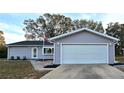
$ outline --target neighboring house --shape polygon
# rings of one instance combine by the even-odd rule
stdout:
[[[115,44],[118,40],[118,39],[107,35],[107,34],[100,33],[96,31],[91,30],[86,28],[82,28],[84,29],[81,29],[68,33],[58,36],[48,39],[51,40],[53,43],[54,41],[55,50],[55,54],[53,63],[56,64],[113,64],[115,61]]]
[[[53,64],[113,64],[115,61],[115,43],[119,40],[115,38],[102,33],[100,33],[96,31],[85,28],[83,28],[75,31],[63,34],[49,39],[52,43],[45,41],[45,45],[43,47],[43,41],[25,41],[9,44],[8,45],[8,59],[11,59],[12,56],[16,57],[19,56],[22,58],[26,55],[27,59],[53,59]],[[54,46],[53,44],[54,42]]]
[[[6,58],[11,59],[13,56],[15,60],[16,59],[18,58],[16,57],[20,57],[20,59],[26,58],[27,59],[53,59],[53,55],[54,51],[53,43],[47,42],[48,41],[42,42],[44,41],[23,41],[19,42],[13,43],[7,45],[8,49],[8,57]]]

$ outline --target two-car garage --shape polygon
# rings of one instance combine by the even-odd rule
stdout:
[[[108,56],[107,58],[108,54],[108,48],[107,44],[62,44],[61,49],[61,64],[97,64],[95,63],[107,64],[108,62]]]
[[[54,37],[50,39],[53,43],[54,42],[55,49],[54,64],[113,64],[115,61],[115,45],[118,41],[118,39],[110,36],[104,33],[101,33],[90,29],[84,28],[81,29],[67,33],[64,34],[59,36]]]

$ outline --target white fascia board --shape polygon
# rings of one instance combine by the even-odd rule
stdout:
[[[78,30],[77,30],[66,33],[61,35],[57,36],[54,37],[49,39],[49,40],[53,40],[63,37],[76,33],[81,31],[85,29],[83,28]]]
[[[103,34],[99,32],[86,28],[82,28],[82,29],[77,30],[67,33],[54,37],[49,39],[49,40],[53,40],[67,36],[81,31],[85,31],[84,30],[98,35],[111,39],[116,40],[114,41],[119,41],[119,39],[106,35],[108,34]]]
[[[112,39],[116,41],[119,41],[119,39],[113,37],[106,34],[103,34],[99,32],[89,29],[85,29],[85,30],[90,32],[93,33],[97,34],[98,35],[103,36],[107,38]]]

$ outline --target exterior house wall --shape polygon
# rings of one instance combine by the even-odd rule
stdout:
[[[42,47],[38,47],[38,58],[41,59],[53,59],[53,55],[44,55],[43,52],[42,48],[44,48]],[[45,45],[44,47],[52,47],[54,46],[50,46],[46,45],[48,46]]]
[[[55,42],[55,52],[54,63],[56,64],[60,64],[60,60],[61,56],[60,51],[61,53],[61,48],[60,48],[62,43],[72,43],[77,44],[75,43],[79,44],[77,43],[83,43],[81,44],[86,43],[93,43],[91,44],[96,43],[100,44],[99,43],[101,44],[102,43],[107,43],[108,45],[108,54],[109,54],[108,58],[109,64],[115,63],[114,62],[115,51],[114,48],[114,41],[110,39],[105,38],[101,36],[97,35],[96,34],[84,31],[83,32],[79,32],[65,37],[57,39],[53,42]]]
[[[31,56],[32,52],[31,49],[32,51],[31,47],[16,47],[12,46],[14,47],[9,47],[9,57],[7,58],[11,59],[11,56],[14,56],[15,60],[16,59],[18,55],[22,60],[23,56],[26,56],[27,59],[29,59],[33,56]]]
[[[11,59],[11,56],[14,56],[15,60],[16,59],[18,55],[22,60],[25,55],[27,59],[32,59],[32,48],[36,47],[34,46],[35,47],[29,46],[15,46],[17,47],[11,46],[12,47],[8,47],[8,59]],[[38,58],[36,59],[44,59],[42,58],[47,59],[53,59],[53,55],[43,55],[42,50],[43,47],[42,46],[40,47],[41,46],[36,46],[37,49],[38,47]]]

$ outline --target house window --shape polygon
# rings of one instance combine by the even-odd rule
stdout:
[[[44,47],[43,50],[43,54],[46,55],[53,55],[54,53],[54,48],[52,47]]]

